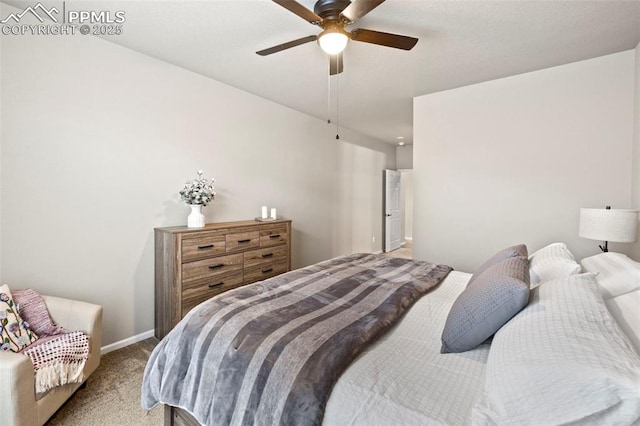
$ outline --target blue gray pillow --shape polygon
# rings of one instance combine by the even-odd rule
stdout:
[[[476,276],[478,276],[488,268],[496,263],[508,258],[517,256],[528,257],[528,251],[526,245],[522,244],[518,244],[504,249],[495,254],[481,265],[476,271],[473,275],[469,281],[468,286],[475,280]]]
[[[456,353],[471,350],[489,338],[510,319],[527,305],[529,294],[529,263],[527,257],[517,256],[507,258],[492,265],[487,268],[475,278],[459,296],[454,303],[448,315],[443,331],[441,353]]]

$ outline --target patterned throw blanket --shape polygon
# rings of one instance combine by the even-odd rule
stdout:
[[[43,394],[54,387],[72,383],[80,383],[84,378],[83,371],[89,352],[89,337],[82,332],[78,331],[71,332],[54,324],[46,307],[46,303],[38,293],[30,289],[24,290],[14,290],[13,295],[19,306],[19,312],[23,319],[29,323],[31,328],[40,337],[37,341],[21,351],[20,353],[30,358],[34,368],[36,393],[38,398]]]
[[[83,374],[84,365],[88,357],[89,349],[88,336],[79,331],[44,337],[20,352],[29,357],[33,364],[35,372],[35,379],[36,393],[41,394],[54,387],[70,383],[79,383],[84,379]]]
[[[253,424],[319,425],[332,387],[344,370],[364,348],[389,329],[416,300],[444,279],[451,267],[369,254],[355,254],[330,260],[224,293],[200,305],[189,313],[156,347],[145,369],[142,391],[142,406],[148,410],[160,403],[183,408],[204,425]]]

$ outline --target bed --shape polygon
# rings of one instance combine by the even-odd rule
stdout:
[[[225,417],[207,416],[213,409],[202,410],[202,405],[217,399],[228,400],[231,387],[246,388],[246,383],[233,384],[229,377],[257,371],[250,361],[239,367],[236,363],[221,364],[194,356],[213,342],[185,332],[185,328],[203,327],[203,319],[220,309],[215,300],[206,302],[194,310],[156,347],[146,368],[142,392],[142,406],[147,409],[165,403],[165,425],[226,424],[423,425],[512,424],[639,424],[640,420],[640,348],[634,346],[639,334],[637,297],[640,291],[640,267],[628,258],[620,264],[620,257],[599,255],[579,265],[564,244],[556,243],[531,254],[505,249],[491,258],[474,275],[450,270],[444,266],[367,254],[356,254],[320,263],[282,276],[271,288],[272,279],[254,285],[256,294],[297,282],[302,274],[324,278],[338,274],[334,269],[324,272],[326,267],[354,259],[372,279],[392,276],[398,282],[428,281],[419,291],[402,289],[396,321],[390,321],[389,308],[384,311],[386,328],[377,324],[360,331],[367,336],[363,346],[348,353],[345,359],[301,378],[296,374],[295,396],[306,391],[314,395],[320,390],[304,388],[308,382],[328,383],[327,395],[318,397],[321,415],[313,417],[305,413],[312,410],[304,403],[292,404],[289,396],[280,405],[293,406],[293,413],[271,418],[249,403],[256,396],[239,390],[227,405],[242,405],[241,415],[232,411]],[[462,322],[468,335],[475,339],[472,350],[445,351],[447,330],[460,326],[451,315],[458,310],[467,316],[469,310],[459,308],[469,288],[480,288],[486,274],[495,282],[496,264],[527,267],[526,275],[500,283],[500,298],[507,284],[512,285],[520,306],[486,339],[486,322],[478,326],[465,317]],[[231,303],[244,304],[248,293],[228,291]],[[270,386],[253,386],[265,392],[261,399],[275,398],[280,393]],[[227,342],[237,352],[241,352],[246,336]],[[602,288],[615,288],[621,278],[627,285],[607,295]],[[340,351],[340,345],[328,349],[329,358]],[[373,265],[384,265],[379,274],[372,274]],[[199,379],[195,388],[187,383],[197,375]],[[342,339],[343,347],[352,347],[353,341]],[[623,269],[630,270],[622,279],[616,271]],[[478,294],[472,294],[473,306],[478,306]],[[506,250],[509,254],[506,261],[499,255]],[[289,360],[291,370],[296,362]]]

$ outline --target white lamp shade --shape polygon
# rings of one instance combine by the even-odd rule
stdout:
[[[603,241],[630,243],[636,241],[638,222],[638,210],[610,209],[581,208],[580,215],[579,236],[584,238]]]

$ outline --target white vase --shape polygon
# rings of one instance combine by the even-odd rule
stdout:
[[[191,211],[187,219],[187,227],[192,228],[200,228],[205,226],[205,215],[201,212],[202,204],[189,204]]]

